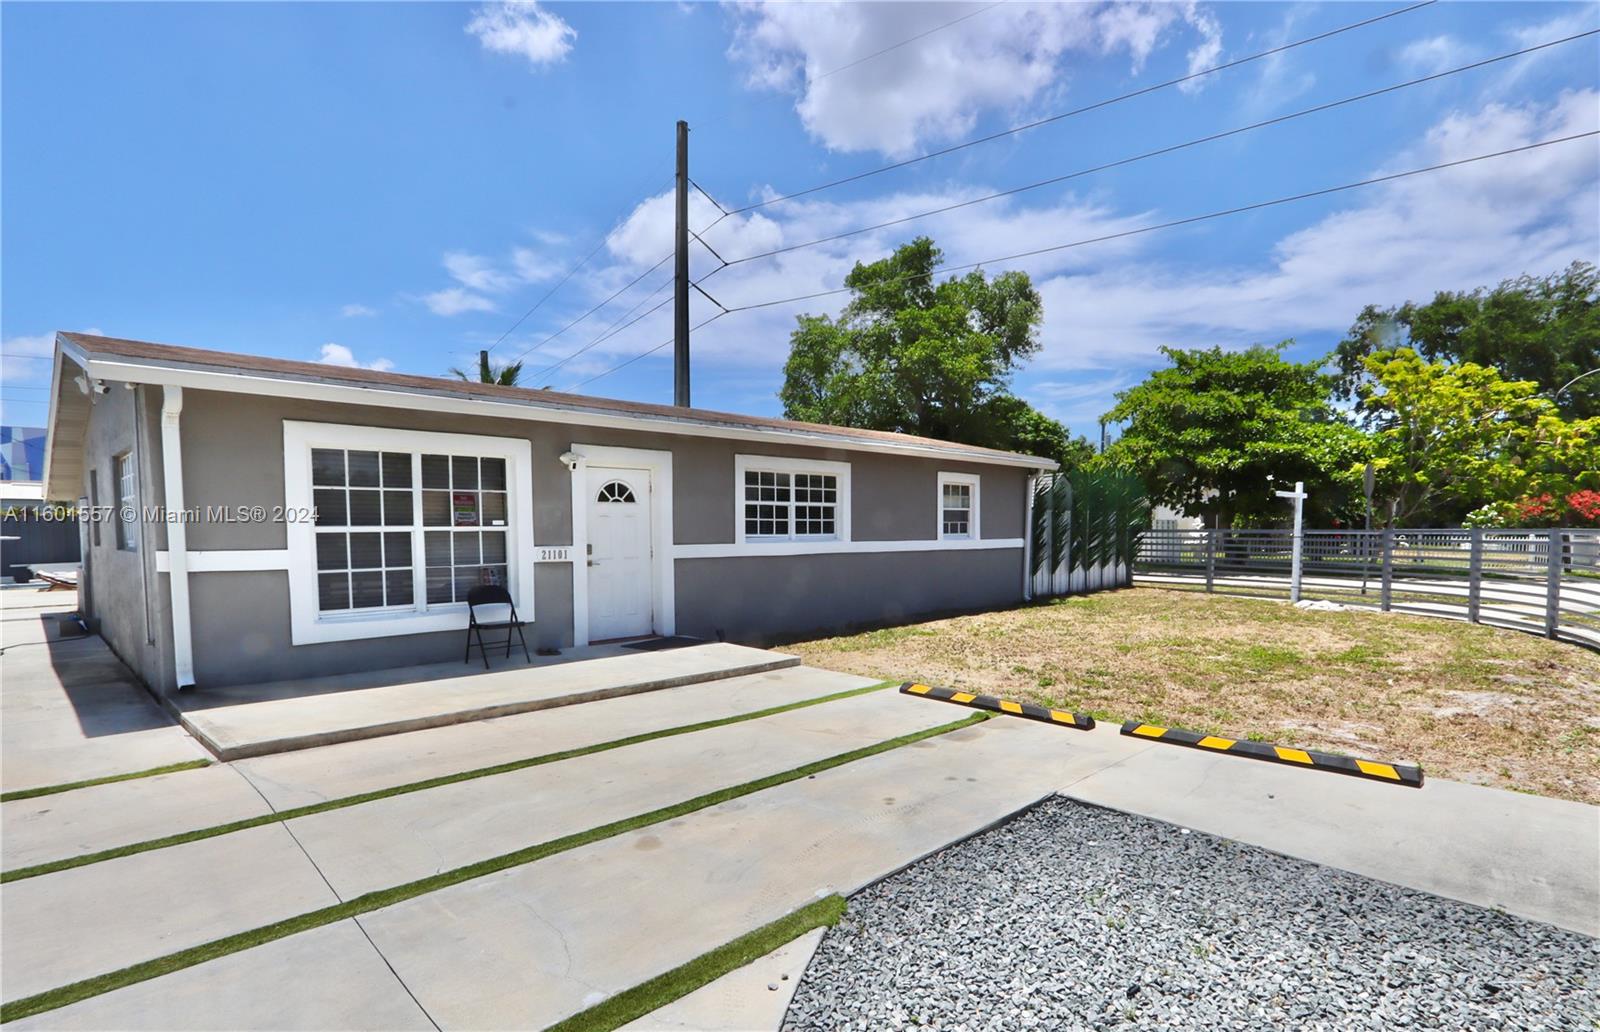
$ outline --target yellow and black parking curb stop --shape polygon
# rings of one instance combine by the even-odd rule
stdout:
[[[964,705],[995,712],[1083,730],[1091,730],[1095,725],[1094,717],[1088,715],[996,698],[991,696],[932,686],[917,682],[904,682],[899,692]]]
[[[1163,727],[1129,720],[1122,725],[1121,734],[1250,758],[1332,772],[1416,788],[1422,787],[1423,775],[1421,767],[1360,759],[1339,755],[1202,734],[1181,729]]]

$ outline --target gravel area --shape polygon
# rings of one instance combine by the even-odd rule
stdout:
[[[788,1010],[785,1030],[1170,1028],[1264,1029],[1600,1029],[1600,943],[1586,936],[1286,857],[1178,827],[1056,798],[985,834],[957,845],[852,898],[844,921],[826,933]]]

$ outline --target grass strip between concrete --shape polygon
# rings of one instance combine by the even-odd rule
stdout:
[[[549,1027],[545,1032],[609,1032],[675,1001],[718,978],[756,960],[817,927],[836,925],[846,911],[846,899],[834,893],[700,956],[679,967],[622,992],[592,1007]]]
[[[0,793],[0,803],[22,800],[84,788],[207,767],[214,761],[203,759],[197,759],[144,770],[61,784]]]
[[[0,1023],[17,1020],[309,930],[384,908],[436,891],[692,813],[914,743],[969,727],[990,718],[982,711],[967,718],[879,742],[755,780],[717,790],[667,806],[389,888],[370,892],[352,899],[259,927],[0,1005]]]
[[[498,775],[647,742],[758,719],[873,692],[892,686],[895,682],[884,682],[713,720],[655,730],[587,746],[536,756],[292,808],[231,822],[6,871],[0,874],[0,884],[30,878],[271,824],[479,778]]]

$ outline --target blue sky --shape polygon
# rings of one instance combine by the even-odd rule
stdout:
[[[600,250],[493,351],[497,358],[526,357],[530,383],[640,400],[671,400],[670,347],[608,373],[671,335],[669,306],[575,355],[667,279],[670,265],[553,340],[550,336],[668,253],[674,120],[692,124],[691,175],[726,207],[749,204],[1155,83],[1406,5],[1394,4],[1056,4],[986,3],[826,5],[658,4],[4,4],[0,141],[0,329],[5,353],[0,422],[42,423],[50,333],[69,328],[186,345],[439,374],[495,342],[583,256]],[[1600,146],[1591,138],[1423,177],[989,267],[1026,269],[1047,300],[1042,352],[1016,380],[1018,393],[1088,435],[1114,394],[1160,363],[1157,346],[1236,346],[1295,337],[1297,355],[1326,353],[1365,303],[1392,304],[1600,257]],[[919,231],[931,234],[953,264],[977,261],[1600,128],[1600,48],[1593,37],[1371,100],[1061,184],[724,270],[704,286],[728,307],[836,288],[854,261],[878,258]],[[980,196],[1600,27],[1600,4],[1440,3],[1244,66],[906,168],[721,220],[705,237],[725,258],[737,258]],[[839,310],[833,297],[727,315],[694,336],[696,405],[772,415],[794,316]],[[691,222],[711,223],[717,211],[697,196]],[[696,276],[718,264],[697,247]],[[696,320],[716,310],[696,297]]]

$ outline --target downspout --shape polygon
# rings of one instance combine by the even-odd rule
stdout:
[[[1027,478],[1025,487],[1026,493],[1025,505],[1023,575],[1023,601],[1031,601],[1033,596],[1032,590],[1033,542],[1032,535],[1034,502],[1038,474],[1030,474]]]
[[[175,681],[180,690],[194,685],[191,615],[190,610],[180,420],[183,403],[183,387],[165,384],[161,416],[162,449],[169,566],[169,580],[173,636]]]

